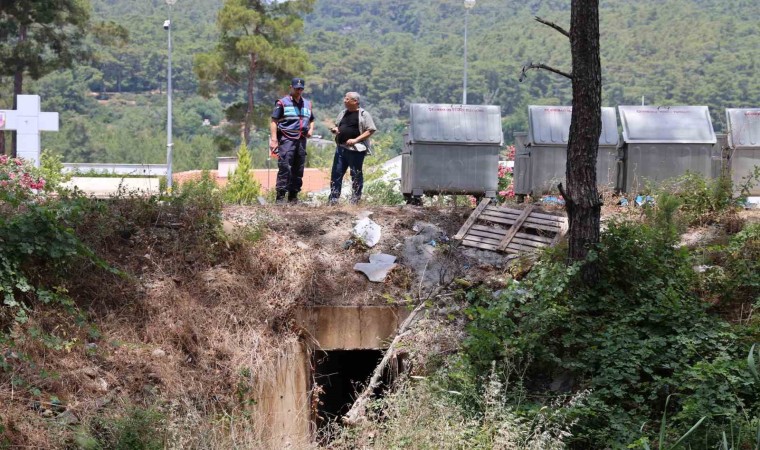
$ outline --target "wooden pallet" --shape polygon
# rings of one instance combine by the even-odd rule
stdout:
[[[490,205],[490,198],[484,198],[454,237],[461,241],[462,245],[481,249],[511,253],[528,252],[556,244],[567,230],[567,218],[535,211],[533,205],[528,205],[524,210],[501,207]]]

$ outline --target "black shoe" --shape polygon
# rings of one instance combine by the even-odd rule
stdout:
[[[349,202],[352,205],[357,205],[360,203],[361,199],[361,197],[352,197]]]

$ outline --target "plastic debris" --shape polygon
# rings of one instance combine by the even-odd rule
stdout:
[[[629,202],[627,198],[623,197],[623,199],[622,197],[618,203],[618,205],[623,206],[628,206],[629,204]]]
[[[544,203],[549,204],[564,205],[565,203],[564,199],[561,198],[556,196],[545,196],[540,200]]]
[[[381,253],[370,255],[370,263],[356,263],[353,270],[364,273],[371,282],[384,282],[388,274],[392,270],[398,265],[395,263],[396,257],[392,255]]]
[[[369,218],[360,219],[353,230],[353,234],[358,238],[362,239],[366,246],[372,248],[379,242],[381,235],[381,227]]]
[[[747,209],[760,208],[760,197],[756,196],[749,196],[751,197],[747,197],[746,201],[744,203],[744,208]]]
[[[635,205],[637,206],[641,206],[645,204],[654,204],[654,198],[651,196],[642,196],[640,195],[636,197],[635,201]]]

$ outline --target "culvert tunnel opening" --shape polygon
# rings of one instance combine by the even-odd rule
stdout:
[[[332,350],[316,352],[314,356],[314,383],[320,389],[315,420],[318,431],[323,431],[329,423],[339,421],[350,409],[354,401],[367,385],[375,369],[383,357],[383,351],[374,349],[363,349],[359,350]],[[392,375],[390,369],[385,369],[383,375],[381,384],[375,390],[374,394],[375,398],[381,397],[386,390]]]

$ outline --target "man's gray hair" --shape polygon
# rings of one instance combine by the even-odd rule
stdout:
[[[345,95],[357,101],[358,102],[360,102],[360,94],[356,92],[349,92]]]

